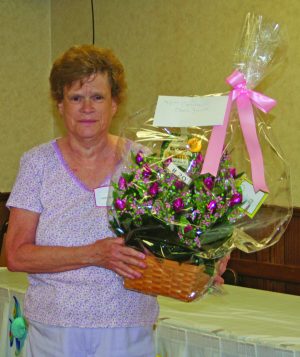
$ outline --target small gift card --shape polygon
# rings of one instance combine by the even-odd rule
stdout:
[[[94,190],[96,206],[99,207],[109,207],[111,206],[112,198],[110,194],[109,196],[110,190],[110,186],[102,186],[98,188],[97,188]]]
[[[246,213],[250,218],[253,218],[260,208],[261,206],[268,196],[268,193],[261,191],[259,191],[255,192],[254,188],[251,181],[244,175],[241,178],[241,184],[243,200],[241,207]]]
[[[204,126],[222,125],[223,124],[228,98],[228,96],[214,95],[209,96],[196,96],[192,97],[166,96],[159,96],[158,99],[153,122],[154,126],[163,127],[181,127]]]

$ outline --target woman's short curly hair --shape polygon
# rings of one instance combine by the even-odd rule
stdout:
[[[52,67],[49,80],[50,80],[51,94],[52,98],[59,104],[64,98],[64,88],[70,86],[76,81],[83,81],[93,75],[99,73],[107,73],[111,89],[112,98],[119,104],[122,102],[125,96],[126,85],[124,69],[122,64],[110,49],[98,48],[92,45],[83,45],[79,46],[73,46],[55,61]]]

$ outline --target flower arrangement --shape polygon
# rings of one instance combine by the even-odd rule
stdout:
[[[160,112],[167,120],[154,125],[157,108],[147,108],[134,114],[122,129],[120,138],[132,140],[128,155],[124,156],[122,172],[118,169],[112,184],[112,204],[109,216],[111,227],[116,234],[125,236],[126,244],[151,253],[145,257],[151,268],[143,271],[143,279],[125,279],[124,286],[131,289],[157,295],[169,296],[189,301],[204,293],[211,282],[219,260],[236,248],[247,253],[255,252],[275,244],[281,237],[289,222],[292,211],[290,182],[287,164],[281,152],[272,142],[272,133],[261,112],[268,113],[276,103],[273,99],[253,90],[273,66],[282,42],[278,24],[267,21],[261,16],[248,13],[241,35],[241,40],[234,55],[234,72],[225,80],[232,88],[228,96],[223,124],[209,128],[210,122],[200,126],[189,125],[185,119],[174,121],[174,127],[168,127],[174,111],[164,110]],[[149,272],[152,268],[156,270],[154,275]]]
[[[228,153],[223,153],[218,174],[215,178],[209,174],[200,175],[203,162],[203,157],[201,153],[201,141],[196,137],[181,137],[176,140],[182,146],[170,155],[170,141],[165,141],[161,146],[161,157],[151,154],[147,154],[145,150],[141,149],[137,152],[131,151],[129,163],[126,172],[121,173],[117,182],[113,183],[113,200],[111,226],[118,235],[145,227],[160,228],[160,232],[156,230],[153,240],[158,241],[159,248],[153,248],[153,244],[150,245],[150,250],[158,255],[162,248],[162,244],[174,245],[168,258],[178,260],[178,249],[191,252],[195,254],[205,250],[207,245],[221,243],[232,235],[234,222],[243,215],[240,206],[242,202],[242,192],[235,169],[232,165]],[[178,248],[174,255],[174,246]],[[146,240],[150,239],[147,233]],[[188,255],[189,260],[192,255]]]

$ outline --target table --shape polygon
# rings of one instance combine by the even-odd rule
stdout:
[[[300,297],[233,286],[224,286],[224,295],[209,295],[195,302],[185,303],[159,296],[160,310],[160,315],[155,331],[157,354],[162,357],[290,357],[300,357]],[[14,295],[22,308],[24,296],[27,285],[26,274],[9,272],[4,268],[0,268],[0,357],[15,357],[16,344],[10,347],[8,334],[9,328],[9,318],[12,318],[15,305]],[[18,356],[25,357],[24,348]]]
[[[229,285],[224,287],[224,295],[206,296],[200,300],[190,303],[184,303],[174,300],[159,297],[161,309],[160,318],[156,332],[157,353],[164,357],[192,357],[196,356],[215,357],[300,357],[300,297],[296,296],[239,287]]]

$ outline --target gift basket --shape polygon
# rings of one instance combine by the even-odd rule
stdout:
[[[275,100],[253,90],[279,61],[282,38],[279,26],[260,17],[248,13],[242,33],[241,41],[235,54],[234,71],[226,80],[232,88],[229,95],[210,95],[214,100],[225,99],[224,121],[215,126],[208,120],[200,125],[191,125],[184,119],[186,112],[198,114],[197,97],[189,97],[189,100],[170,100],[171,106],[177,105],[175,114],[183,120],[175,120],[168,111],[158,110],[158,104],[139,111],[123,125],[120,142],[124,151],[122,163],[113,177],[111,192],[112,201],[109,217],[112,230],[119,236],[124,236],[126,244],[146,253],[147,269],[142,270],[143,276],[139,279],[125,279],[124,284],[126,288],[149,294],[167,296],[186,301],[191,301],[205,294],[213,285],[219,262],[235,248],[250,253],[269,247],[279,240],[289,222],[292,211],[289,173],[286,161],[274,139],[266,115],[276,104]],[[157,112],[165,118],[157,124]]]

